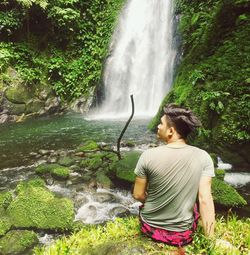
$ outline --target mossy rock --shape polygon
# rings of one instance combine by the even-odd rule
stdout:
[[[7,208],[13,199],[12,194],[12,192],[1,192],[0,195],[0,208],[2,207],[3,209],[7,209]]]
[[[227,207],[241,207],[247,205],[247,203],[245,199],[231,186],[223,181],[217,178],[213,178],[212,185],[212,191],[214,202],[219,205],[221,205]]]
[[[59,165],[66,166],[67,167],[73,165],[75,161],[73,158],[67,157],[63,157],[59,159],[58,162]]]
[[[5,106],[6,108],[7,110],[8,108],[9,113],[15,115],[20,115],[25,112],[25,106],[26,108],[25,104],[18,104],[10,102],[7,102]]]
[[[113,163],[111,168],[113,172],[115,172],[117,178],[119,179],[133,183],[135,180],[135,176],[134,171],[139,158],[141,154],[140,152],[132,151],[134,152],[129,152],[124,155],[122,159],[118,161]]]
[[[68,179],[70,173],[70,169],[66,167],[62,166],[58,164],[40,164],[35,170],[36,174],[41,175],[47,174],[51,174],[52,177],[56,179],[63,180]]]
[[[24,104],[28,102],[31,99],[32,95],[31,91],[30,91],[23,86],[21,85],[17,85],[19,86],[11,87],[10,87],[6,90],[5,95],[8,100],[9,101],[15,104]]]
[[[58,230],[71,229],[72,223],[73,223],[74,213],[73,203],[71,200],[64,198],[56,198],[54,194],[45,187],[39,186],[39,182],[33,181],[29,182],[25,182],[18,185],[17,190],[17,195],[15,199],[10,204],[6,211],[12,222],[13,226],[25,228],[52,229]]]
[[[103,163],[102,159],[98,157],[93,157],[95,158],[88,158],[84,160],[81,161],[80,164],[81,167],[88,169],[92,171],[98,170],[97,169],[102,167]]]
[[[78,151],[84,152],[87,151],[97,150],[99,147],[97,143],[95,141],[91,140],[86,142],[85,141],[84,145],[78,147],[77,150]]]
[[[32,113],[39,112],[43,107],[44,109],[45,104],[44,101],[38,100],[39,99],[35,99],[30,101],[26,104],[25,112],[28,113]]]
[[[0,254],[3,255],[14,255],[23,254],[34,247],[39,242],[37,234],[32,231],[24,230],[13,230],[8,232],[5,236],[0,239]]]
[[[104,187],[107,188],[112,188],[113,186],[113,184],[109,177],[102,171],[98,171],[96,174],[96,181]]]
[[[51,176],[56,179],[60,180],[64,180],[69,178],[69,174],[70,172],[69,168],[61,166],[57,167],[56,167],[51,170]]]
[[[36,174],[42,175],[45,174],[50,173],[53,168],[59,166],[58,164],[49,164],[46,163],[42,164],[36,167],[35,170]]]
[[[12,225],[9,218],[7,216],[3,216],[4,213],[0,211],[1,215],[0,218],[0,236],[4,235],[9,229],[10,231],[10,229]]]
[[[225,170],[223,169],[216,169],[215,172],[216,177],[221,180],[224,180],[225,174]]]

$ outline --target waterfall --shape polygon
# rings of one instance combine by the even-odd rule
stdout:
[[[130,93],[134,95],[135,105],[135,117],[148,117],[152,116],[156,113],[161,102],[169,90],[172,82],[174,65],[176,54],[176,50],[173,41],[173,5],[172,0],[129,0],[123,9],[116,29],[113,35],[110,47],[110,53],[105,65],[103,79],[105,98],[95,115],[98,118],[127,118],[131,111]]]

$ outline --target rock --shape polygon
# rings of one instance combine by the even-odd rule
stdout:
[[[72,199],[74,200],[74,204],[75,208],[79,209],[79,208],[85,204],[87,204],[89,201],[85,196],[78,194]]]
[[[9,115],[7,114],[1,114],[0,117],[0,124],[2,124],[8,122],[9,118]]]
[[[76,156],[80,157],[84,157],[85,155],[85,153],[83,152],[76,152],[75,155]]]
[[[134,183],[135,177],[134,170],[141,154],[141,152],[140,152],[132,151],[134,152],[129,152],[124,155],[122,159],[113,163],[111,167],[111,171],[115,173],[117,178],[127,182]]]
[[[59,97],[54,97],[56,98],[48,98],[46,102],[45,103],[45,108],[44,108],[47,113],[52,114],[53,114],[60,111],[60,101]]]
[[[109,213],[112,218],[116,216],[117,217],[125,217],[129,215],[130,215],[130,211],[124,207],[120,206],[116,206],[118,207],[114,207]]]
[[[26,108],[25,110],[26,114],[29,113],[39,112],[44,106],[46,104],[42,101],[37,99],[33,99],[27,102],[29,103],[26,104]]]
[[[13,230],[8,232],[5,236],[0,239],[0,254],[5,255],[18,255],[20,254],[28,251],[28,249],[32,249],[37,243],[38,245],[38,238],[37,234],[32,231],[24,230]]]
[[[49,150],[41,149],[39,150],[39,154],[44,155],[49,155],[50,153],[50,151]]]
[[[24,103],[14,103],[7,101],[6,102],[4,106],[11,115],[20,115],[24,113],[25,111],[26,106],[25,105]]]
[[[98,188],[108,188],[108,189],[113,187],[114,186],[112,182],[108,176],[107,177],[103,171],[98,171],[96,174],[96,179]]]
[[[9,102],[16,104],[24,104],[28,102],[32,97],[32,92],[22,84],[19,84],[15,86],[8,87],[5,92],[5,96]]]
[[[94,194],[93,199],[98,202],[102,203],[106,202],[110,202],[111,203],[116,201],[116,197],[112,194],[107,192],[108,193],[104,192],[98,192]]]
[[[56,198],[54,194],[47,189],[44,182],[40,179],[36,179],[28,182],[23,182],[18,185],[16,189],[17,196],[16,196],[7,209],[7,213],[10,218],[13,225],[18,228],[28,228],[49,229],[60,230],[71,229],[73,222],[74,214],[74,210],[72,201],[68,199],[64,198]]]
[[[12,225],[9,218],[6,215],[5,217],[3,211],[2,213],[0,208],[0,210],[1,215],[0,218],[0,236],[4,235],[7,231],[9,231]]]
[[[228,208],[233,207],[241,207],[247,205],[247,203],[245,199],[231,186],[223,181],[215,177],[212,182],[212,193],[215,204],[220,205],[221,205]]]
[[[58,164],[63,166],[67,166],[67,167],[75,163],[74,162],[75,160],[73,158],[67,157],[63,157],[58,160]]]

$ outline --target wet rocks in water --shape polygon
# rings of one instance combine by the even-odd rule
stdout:
[[[113,193],[103,192],[98,192],[94,194],[93,197],[94,200],[100,203],[108,202],[111,203],[116,201],[116,199],[115,195],[111,194]]]
[[[35,171],[38,175],[43,176],[50,174],[54,179],[63,180],[64,180],[69,178],[70,170],[69,168],[61,166],[57,164],[43,164],[36,167]]]
[[[35,179],[28,182],[23,182],[18,185],[16,189],[17,196],[15,197],[6,210],[8,217],[10,217],[12,223],[14,227],[19,228],[32,228],[43,229],[60,230],[71,229],[73,223],[74,213],[73,202],[66,198],[56,198],[54,194],[47,189],[42,179]]]
[[[109,214],[111,218],[116,217],[125,217],[129,215],[130,215],[130,211],[126,208],[122,206],[117,206],[110,210]]]

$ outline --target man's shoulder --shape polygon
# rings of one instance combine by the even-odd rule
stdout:
[[[205,150],[198,147],[189,145],[190,149],[192,149],[195,153],[196,154],[201,156],[202,157],[210,157],[209,153]]]

